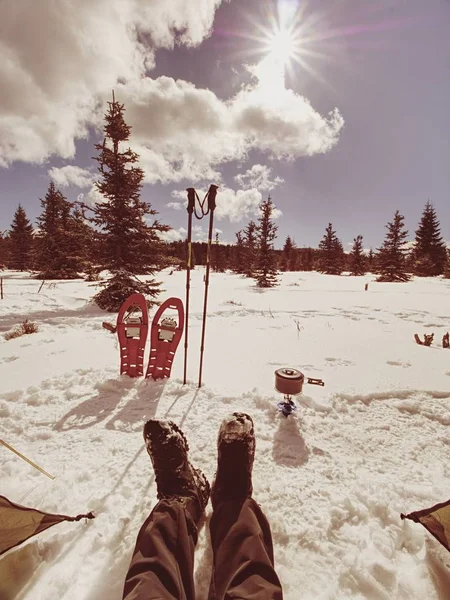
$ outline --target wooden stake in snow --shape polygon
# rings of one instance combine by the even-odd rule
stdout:
[[[2,301],[4,299],[3,290],[3,278],[0,278],[0,293]]]
[[[11,446],[1,439],[0,438],[0,443],[20,457],[31,465],[45,475],[51,479],[54,480],[55,478],[56,477],[52,476],[40,467],[35,463],[26,457]]]
[[[42,282],[39,288],[38,292],[39,294],[45,282],[45,280],[42,280]]]
[[[414,338],[417,344],[426,346],[430,347],[434,337],[434,333],[428,335],[424,333],[424,341],[423,341],[419,338],[418,334],[414,334]]]
[[[106,322],[102,322],[102,327],[106,329],[112,333],[116,333],[117,329],[115,326],[110,323]]]

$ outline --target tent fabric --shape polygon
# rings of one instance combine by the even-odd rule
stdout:
[[[72,517],[63,515],[46,513],[38,510],[13,503],[5,497],[0,495],[0,556],[10,549],[20,544],[31,537],[52,526],[63,521],[77,521],[83,518],[94,519],[93,513],[83,514]]]
[[[450,551],[450,500],[436,505],[430,508],[413,512],[407,515],[401,514],[401,519],[409,519],[422,524],[446,549]]]

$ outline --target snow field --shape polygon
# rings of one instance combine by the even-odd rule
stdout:
[[[188,384],[182,385],[184,340],[180,342],[170,381],[156,382],[120,377],[117,339],[100,325],[116,318],[88,303],[96,288],[83,281],[59,282],[36,293],[40,283],[14,271],[5,274],[5,299],[0,305],[0,329],[4,332],[27,317],[39,324],[40,332],[8,341],[0,340],[0,436],[57,478],[52,481],[2,447],[0,493],[17,502],[47,511],[73,515],[92,510],[98,515],[92,522],[60,524],[6,554],[0,561],[0,598],[31,600],[118,600],[138,529],[155,502],[156,492],[152,468],[143,444],[141,427],[149,417],[170,418],[182,427],[189,442],[191,460],[212,480],[215,471],[217,431],[223,416],[238,409],[250,413],[255,423],[257,445],[254,472],[254,495],[271,523],[277,568],[287,600],[421,599],[443,600],[450,589],[449,554],[419,525],[401,520],[399,515],[449,499],[447,468],[450,457],[450,352],[441,347],[442,336],[450,327],[448,313],[449,281],[421,278],[405,284],[373,283],[373,277],[336,277],[310,273],[285,273],[279,288],[261,291],[253,287],[252,281],[229,274],[211,274],[203,377],[204,387],[197,389],[203,294],[203,270],[198,268],[192,273]],[[275,408],[282,396],[274,390],[274,370],[284,366],[298,367],[307,376],[323,378],[325,388],[304,385],[295,418],[285,419]],[[211,566],[208,526],[212,508],[209,504],[196,551],[196,581],[199,600],[206,598]],[[173,295],[185,298],[185,273],[161,274],[164,290],[161,300]],[[416,346],[412,336],[435,332],[432,348]]]

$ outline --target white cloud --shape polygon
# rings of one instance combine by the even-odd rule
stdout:
[[[141,155],[141,164],[146,174],[146,181],[150,183],[189,180],[196,182],[209,181],[220,183],[220,175],[217,169],[224,163],[234,160],[245,160],[251,150],[258,150],[271,159],[293,160],[299,157],[328,152],[336,143],[344,121],[338,111],[333,111],[326,119],[313,110],[308,100],[288,89],[279,90],[275,99],[262,87],[257,84],[245,88],[228,101],[222,101],[209,90],[199,89],[190,83],[166,77],[154,79],[147,78],[131,81],[117,89],[127,109],[127,119],[133,127],[132,138],[133,148]],[[271,181],[263,171],[261,183],[266,186],[281,183],[278,179]]]
[[[275,207],[272,212],[272,218],[276,220],[276,219],[280,218],[283,214],[281,210]]]
[[[285,181],[283,179],[277,176],[271,180],[272,169],[264,165],[256,164],[249,169],[244,173],[235,176],[235,180],[241,188],[246,189],[256,188],[263,191],[269,191]]]
[[[75,150],[74,139],[86,137],[88,125],[100,124],[105,104],[118,80],[127,82],[144,77],[146,70],[154,66],[154,50],[159,47],[172,47],[176,43],[195,46],[210,34],[215,12],[222,0],[126,0],[67,0],[63,2],[16,0],[2,3],[0,26],[0,135],[0,165],[6,166],[16,160],[41,163],[54,153],[64,158],[72,158]]]
[[[222,0],[183,0],[135,0],[136,18],[140,27],[144,31],[148,31],[152,39],[153,44],[158,47],[173,48],[175,42],[189,46],[198,46],[211,32],[215,13]]]
[[[101,203],[105,202],[105,198],[98,190],[96,186],[93,185],[87,194],[80,193],[77,198],[80,202],[84,202],[86,205],[93,206],[97,203]]]
[[[183,203],[179,202],[170,202],[166,204],[167,207],[176,210],[181,210],[183,207]]]
[[[256,189],[234,190],[224,185],[220,187],[217,193],[215,215],[218,220],[228,219],[232,222],[236,223],[241,221],[246,218],[253,218],[259,216],[259,204],[263,201],[263,197],[260,191]],[[186,191],[182,190],[174,190],[171,197],[183,199],[186,199]],[[206,189],[199,188],[196,190],[200,200],[203,200],[207,191]],[[272,215],[275,220],[282,216],[282,211],[275,207]]]
[[[202,223],[197,225],[193,225],[192,230],[192,240],[196,242],[207,242],[208,240],[209,229],[208,226],[203,227]],[[228,243],[221,238],[221,234],[223,234],[222,230],[214,227],[213,230],[212,241],[214,244],[216,233],[220,234],[219,235],[219,242],[224,243]],[[185,235],[184,240],[186,237],[186,230],[185,230]]]
[[[61,168],[54,167],[49,170],[48,173],[51,179],[58,185],[62,187],[66,187],[71,185],[82,188],[91,187],[96,177],[88,170],[72,165],[68,165]]]
[[[104,113],[114,87],[118,101],[125,104],[127,121],[133,128],[129,145],[139,154],[146,182],[179,182],[186,178],[191,181],[221,183],[219,168],[225,162],[245,159],[252,150],[260,151],[270,159],[291,159],[326,152],[337,143],[343,120],[336,109],[325,118],[314,110],[308,100],[288,89],[280,88],[275,95],[261,79],[243,88],[232,98],[222,101],[210,90],[197,88],[191,83],[166,77],[150,78],[145,74],[154,66],[155,50],[162,47],[171,48],[176,43],[194,47],[210,34],[215,12],[222,0],[95,0],[68,0],[64,2],[15,0],[3,3],[0,27],[0,165],[6,166],[14,161],[43,162],[53,153],[67,159],[74,157],[75,140],[86,136],[90,126],[102,127]],[[251,201],[247,193],[239,199],[244,205]],[[262,185],[271,185],[269,177]]]
[[[163,240],[167,242],[186,240],[187,231],[185,228],[181,227],[177,229],[172,229],[166,232],[158,232],[158,236]]]

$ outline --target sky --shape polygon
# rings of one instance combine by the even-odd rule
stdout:
[[[380,246],[385,234],[385,225],[399,208],[412,238],[425,204],[429,199],[436,209],[444,239],[450,242],[450,112],[450,0],[308,0],[112,0],[55,2],[18,0],[0,5],[0,231],[7,230],[19,202],[34,222],[51,179],[70,200],[99,201],[94,184],[97,174],[95,143],[102,142],[103,117],[113,88],[117,100],[125,105],[125,120],[133,127],[129,144],[138,154],[146,178],[141,197],[160,213],[157,218],[173,227],[166,239],[186,239],[185,188],[194,186],[202,197],[211,183],[219,185],[215,225],[223,242],[235,242],[235,233],[258,215],[258,204],[270,194],[275,204],[279,248],[289,234],[299,246],[317,246],[329,221],[346,247],[360,233],[367,248]],[[207,222],[196,223],[195,239],[206,239]]]

